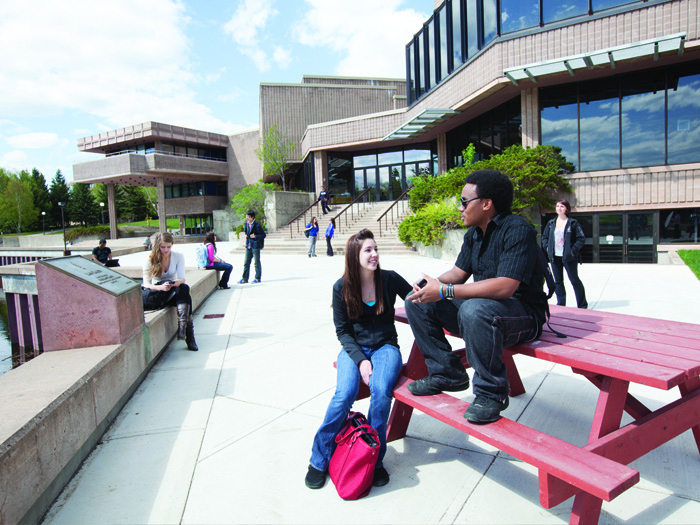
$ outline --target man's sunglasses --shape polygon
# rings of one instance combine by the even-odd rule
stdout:
[[[480,199],[482,198],[477,197],[469,199],[466,199],[462,197],[460,197],[461,208],[462,207],[466,209],[466,208],[469,202]]]

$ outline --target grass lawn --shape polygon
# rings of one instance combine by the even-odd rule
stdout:
[[[149,226],[148,222],[144,220],[145,221],[140,221],[128,223],[121,223],[117,226],[121,228],[124,227]],[[167,220],[167,229],[179,229],[179,218],[172,218]],[[150,227],[158,227],[158,219],[150,219]]]
[[[691,269],[698,279],[700,279],[700,250],[679,250],[678,253],[687,266]]]

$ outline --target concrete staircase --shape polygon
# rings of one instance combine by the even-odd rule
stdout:
[[[416,254],[415,249],[406,247],[398,238],[397,233],[398,226],[408,212],[408,203],[397,205],[393,211],[393,225],[390,211],[388,220],[382,218],[381,231],[377,219],[391,206],[392,202],[377,202],[359,205],[359,210],[357,204],[352,216],[349,210],[336,220],[336,228],[334,237],[332,242],[334,254],[344,255],[346,242],[349,237],[364,228],[370,229],[374,233],[376,241],[381,253],[391,252],[395,253]],[[291,236],[289,225],[276,232],[268,232],[265,242],[265,252],[306,254],[308,250],[308,240],[304,235],[303,231],[312,216],[308,215],[305,219],[301,218],[292,224],[292,232]],[[319,223],[319,235],[316,248],[317,256],[326,256],[326,243],[324,235],[330,217],[338,214],[345,207],[336,205],[330,214],[317,216]]]

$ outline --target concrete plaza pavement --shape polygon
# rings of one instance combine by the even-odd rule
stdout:
[[[416,411],[405,438],[389,444],[385,465],[391,476],[390,483],[355,503],[340,500],[330,479],[322,490],[311,491],[304,486],[311,442],[335,387],[333,363],[340,348],[334,332],[330,305],[332,283],[343,273],[343,257],[262,254],[263,283],[239,285],[243,254],[227,243],[219,243],[219,253],[234,266],[230,290],[216,290],[195,314],[195,329],[200,352],[187,352],[184,342],[173,341],[47,514],[45,524],[240,523],[567,523],[573,499],[547,511],[539,505],[537,469]],[[689,431],[630,465],[641,472],[641,482],[611,502],[603,502],[600,523],[696,523],[700,522],[700,455]],[[587,265],[579,266],[591,309],[700,323],[700,281],[683,265]],[[598,390],[565,367],[516,355],[527,393],[512,400],[504,415],[578,445],[585,445]],[[419,278],[421,270],[436,277],[454,262],[393,253],[381,256],[381,267],[398,271],[410,282]],[[651,408],[679,396],[676,390],[667,392],[633,385],[630,390]],[[409,327],[397,324],[402,352],[407,357],[413,339]],[[120,257],[122,266],[142,266],[144,252]],[[194,245],[178,245],[174,248],[185,253],[188,265],[194,265]],[[355,408],[366,412],[368,400],[357,402]],[[470,391],[459,394],[471,401]]]

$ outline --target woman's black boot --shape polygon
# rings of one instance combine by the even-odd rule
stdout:
[[[188,321],[186,325],[186,342],[188,350],[194,351],[198,351],[198,347],[195,340],[194,335],[194,329],[192,317],[190,316]]]
[[[186,303],[182,303],[177,305],[178,328],[177,337],[178,340],[182,340],[186,338],[186,332],[187,322],[190,317],[190,305]]]

